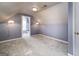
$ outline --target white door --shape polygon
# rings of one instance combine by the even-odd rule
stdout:
[[[31,33],[30,26],[30,17],[28,16],[22,16],[22,36],[23,38],[30,37],[30,31]]]
[[[75,20],[74,18],[75,22],[74,24],[75,26],[75,39],[74,43],[75,47],[75,55],[79,56],[79,3],[75,3]]]

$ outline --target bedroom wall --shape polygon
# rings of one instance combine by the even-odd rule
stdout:
[[[40,29],[39,25],[36,25],[36,21],[37,22],[34,18],[33,16],[31,19],[31,35],[40,34],[39,29],[40,31]]]
[[[67,15],[68,11],[68,3],[62,3],[55,5],[47,9],[43,10],[39,12],[34,15],[35,19],[36,20],[40,22],[39,29],[41,29],[37,32],[39,33],[53,37],[66,41],[68,41],[68,13]]]
[[[14,22],[14,24],[8,24],[8,20],[7,21],[0,22],[0,41],[11,39],[21,37],[21,20],[19,16],[17,15],[13,17],[9,19],[9,20],[13,20]]]

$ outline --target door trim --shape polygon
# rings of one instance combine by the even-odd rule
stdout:
[[[75,32],[76,32],[75,27],[77,26],[75,26],[76,14],[76,3],[73,3],[73,25],[72,23],[73,27],[73,54],[75,57],[76,53],[76,49],[75,49],[76,47],[75,42],[76,44],[75,39],[76,41]]]

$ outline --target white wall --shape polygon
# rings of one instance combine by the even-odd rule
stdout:
[[[55,37],[61,39],[68,41],[67,40],[67,27],[68,23],[67,25],[68,21],[67,23],[68,19],[68,15],[67,17],[68,13],[67,15],[68,11],[68,5],[67,4],[69,3],[63,3],[65,2],[58,4],[51,7],[45,10],[41,11],[37,13],[36,13],[34,17],[35,17],[35,19],[40,21],[40,33],[44,34]]]
[[[67,11],[68,7],[67,3],[61,3],[59,4],[58,4],[47,9],[37,13],[35,16],[37,17],[35,18],[42,20],[40,21],[44,23],[42,24],[48,24],[46,23],[50,24],[54,24],[67,23],[67,17],[68,9]]]

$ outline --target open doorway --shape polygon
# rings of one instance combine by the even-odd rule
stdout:
[[[29,37],[31,36],[30,23],[30,21],[31,17],[29,16],[24,16],[23,14],[22,19],[22,38]]]

